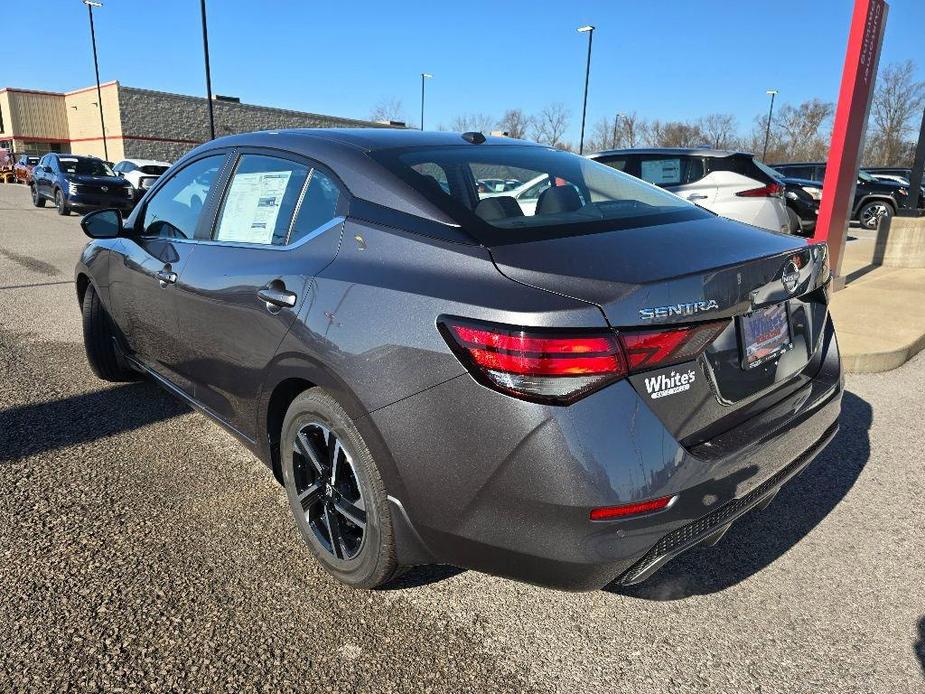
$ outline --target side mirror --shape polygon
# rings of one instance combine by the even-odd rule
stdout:
[[[96,239],[114,238],[123,233],[123,223],[121,215],[118,210],[110,209],[105,209],[92,212],[86,215],[82,218],[80,223],[84,232],[88,237]]]

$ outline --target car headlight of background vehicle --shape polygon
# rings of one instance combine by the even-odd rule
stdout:
[[[77,195],[80,191],[80,187],[75,183],[69,181],[67,185],[68,189],[68,195]]]
[[[797,194],[793,191],[788,191],[785,193],[785,197],[789,199],[794,200],[798,199],[798,198]]]
[[[902,187],[898,189],[898,193],[902,196],[908,196],[908,189],[903,187]]]
[[[820,201],[822,196],[822,189],[817,187],[803,186],[802,189],[810,195],[815,201]]]

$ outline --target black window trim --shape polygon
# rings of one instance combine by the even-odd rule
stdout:
[[[231,164],[221,182],[221,197],[217,204],[208,227],[208,234],[200,238],[198,234],[195,241],[206,245],[277,251],[288,251],[296,249],[325,232],[343,223],[348,215],[349,204],[351,197],[347,188],[338,176],[332,172],[330,168],[314,159],[286,150],[267,147],[241,146],[233,150]],[[215,240],[216,227],[229,192],[232,180],[243,156],[247,154],[282,159],[306,166],[309,170],[287,230],[286,243],[277,245],[249,242]],[[294,243],[289,243],[293,225],[296,220],[309,185],[317,168],[338,186],[339,194],[335,217],[310,232]]]

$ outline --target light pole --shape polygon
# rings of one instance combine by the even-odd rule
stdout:
[[[579,154],[583,154],[583,144],[585,129],[586,114],[588,94],[590,67],[592,44],[595,27],[591,25],[587,25],[577,28],[578,33],[588,33],[588,45],[585,80],[580,139],[579,146]]]
[[[772,118],[775,97],[779,91],[776,90],[767,90],[766,94],[770,95],[770,105],[768,118],[766,126],[766,132],[763,150],[762,161],[766,161],[766,157],[769,141],[769,137]]]
[[[207,93],[207,98],[210,132],[210,139],[215,139],[215,131],[213,107],[210,66],[207,26],[206,7],[205,0],[200,0],[204,55]]]
[[[93,14],[93,7],[99,8],[103,6],[101,2],[97,2],[90,0],[81,0],[88,8],[90,29],[96,79],[96,85],[98,96],[98,105],[100,117],[102,137],[104,150],[104,159],[109,161],[103,110],[103,104],[101,96],[101,92],[98,62]]]
[[[428,73],[422,72],[421,75],[421,123],[420,128],[423,132],[424,128],[424,114],[425,92],[425,80],[433,77],[433,75]]]

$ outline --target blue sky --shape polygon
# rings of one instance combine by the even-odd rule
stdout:
[[[420,72],[430,72],[426,125],[449,124],[458,113],[483,112],[498,116],[514,106],[534,113],[550,102],[564,102],[572,112],[569,138],[577,141],[587,37],[575,31],[580,24],[595,24],[588,123],[616,112],[635,111],[648,118],[683,119],[720,111],[736,114],[743,132],[767,106],[766,88],[778,88],[780,102],[795,103],[814,97],[836,100],[852,4],[851,0],[661,0],[629,0],[516,3],[395,2],[275,0],[208,0],[213,91],[240,97],[245,102],[362,118],[383,98],[400,98],[408,118],[418,119]],[[95,12],[101,77],[133,86],[193,94],[205,92],[198,0],[104,0],[106,6]],[[7,2],[4,17],[16,40],[0,43],[0,85],[63,91],[90,85],[94,79],[86,7],[78,0]],[[925,0],[892,0],[881,64],[912,57],[925,80]],[[43,43],[24,50],[21,38]]]

